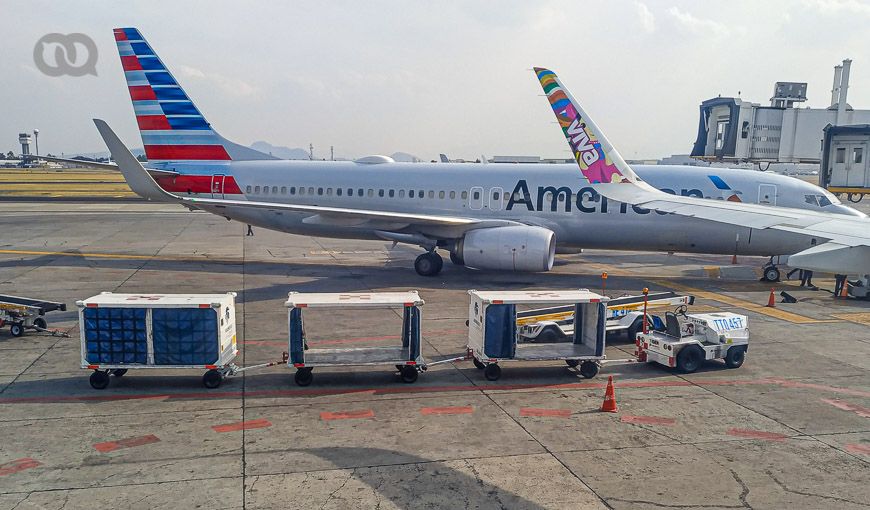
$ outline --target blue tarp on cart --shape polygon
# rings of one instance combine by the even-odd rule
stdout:
[[[83,310],[87,356],[88,363],[103,364],[136,363],[143,364],[147,362],[147,347],[146,310],[141,308],[87,308]]]
[[[152,325],[154,360],[155,365],[203,365],[216,363],[219,356],[219,346],[216,311],[211,308],[153,308],[152,313]]]

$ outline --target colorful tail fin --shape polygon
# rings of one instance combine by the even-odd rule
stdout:
[[[639,178],[611,144],[603,133],[574,99],[553,71],[543,68],[533,68],[547,97],[583,175],[590,184],[631,183],[646,189],[653,189]]]
[[[146,156],[150,162],[215,161],[276,159],[271,156],[227,140],[215,132],[138,30],[134,28],[115,28],[114,34],[144,146]]]

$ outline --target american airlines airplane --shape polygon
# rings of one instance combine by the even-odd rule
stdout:
[[[384,240],[418,245],[426,251],[415,260],[416,273],[427,277],[440,273],[443,263],[437,249],[447,250],[453,263],[480,269],[527,271],[550,271],[557,248],[593,248],[772,256],[795,253],[807,247],[801,238],[760,235],[752,228],[678,215],[610,200],[590,185],[574,164],[551,165],[529,164],[401,164],[383,156],[370,156],[351,162],[280,160],[222,138],[210,125],[136,28],[121,28],[114,33],[148,162],[145,170],[103,120],[94,121],[132,190],[145,198],[176,203],[268,229],[314,236]],[[668,166],[638,166],[639,175],[664,192],[682,196],[710,198],[729,203],[750,202],[862,216],[819,187],[792,178],[746,170]],[[777,267],[771,263],[764,271],[770,279],[779,279]]]
[[[748,229],[755,242],[768,246],[779,245],[775,253],[788,254],[789,265],[806,269],[859,276],[861,290],[857,295],[867,296],[866,290],[870,281],[870,218],[838,215],[821,212],[775,207],[769,205],[706,200],[693,197],[667,194],[645,182],[627,163],[563,85],[554,72],[544,68],[535,68],[535,72],[573,154],[583,180],[604,197],[678,217],[713,221],[731,229]]]

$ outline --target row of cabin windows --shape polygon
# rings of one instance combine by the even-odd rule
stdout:
[[[303,196],[307,195],[328,196],[345,196],[374,197],[376,193],[378,197],[405,198],[406,193],[404,189],[397,190],[392,189],[384,190],[365,189],[341,188],[305,187],[267,186],[255,186],[247,185],[246,193],[269,195],[286,194]],[[407,198],[424,198],[428,193],[428,198],[432,199],[436,197],[436,191],[408,190]],[[448,198],[456,199],[457,191],[437,191],[437,198],[442,199]],[[468,191],[461,191],[460,196],[463,201],[468,198]],[[472,194],[475,200],[480,199],[480,192],[476,191]]]

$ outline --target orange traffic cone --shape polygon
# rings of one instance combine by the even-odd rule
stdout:
[[[848,290],[848,281],[844,281],[840,292],[839,297],[845,299],[849,297]]]
[[[737,259],[737,255],[735,253],[732,257],[731,263],[732,265],[736,265],[738,263]]]
[[[604,399],[600,412],[618,412],[613,383],[613,377],[609,376]]]
[[[775,289],[771,288],[768,304],[766,306],[768,307],[775,308],[775,299],[774,290]]]

